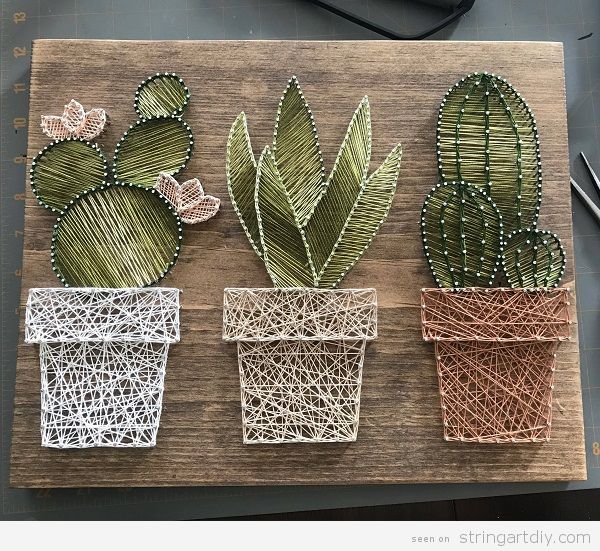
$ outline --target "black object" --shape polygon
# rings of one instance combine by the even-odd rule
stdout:
[[[571,186],[598,224],[600,224],[600,209],[591,199],[587,194],[575,181],[571,176],[570,180]],[[587,170],[591,178],[597,193],[600,199],[600,180],[589,163],[583,152],[580,153]]]
[[[421,40],[441,30],[465,14],[473,7],[475,0],[460,0],[457,4],[455,0],[417,0],[424,3],[433,4],[440,6],[444,5],[448,7],[452,7],[452,12],[446,17],[431,27],[419,33],[410,35],[403,35],[391,29],[378,25],[343,8],[331,4],[330,2],[322,0],[308,0],[308,1],[349,21],[388,38],[398,40]]]

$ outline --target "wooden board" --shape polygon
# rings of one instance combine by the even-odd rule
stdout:
[[[586,478],[576,325],[573,329],[574,340],[560,346],[555,388],[555,413],[551,443],[540,445],[465,445],[443,442],[433,348],[420,339],[419,288],[433,284],[422,253],[418,222],[423,197],[436,181],[435,125],[439,103],[446,89],[468,71],[490,70],[506,77],[524,94],[538,118],[545,177],[541,225],[560,234],[569,256],[565,284],[574,288],[573,254],[562,45],[550,43],[428,42],[137,42],[41,40],[33,44],[28,158],[32,158],[47,141],[38,127],[41,113],[61,113],[63,105],[74,96],[88,108],[102,106],[109,111],[112,123],[100,142],[109,153],[122,133],[136,118],[131,104],[138,82],[156,71],[175,71],[184,78],[193,95],[186,117],[196,135],[196,151],[183,176],[200,176],[208,193],[222,197],[222,212],[209,223],[186,229],[182,257],[164,284],[182,288],[182,342],[172,347],[167,372],[164,407],[157,447],[149,450],[116,449],[60,450],[40,448],[38,347],[22,344],[19,348],[11,470],[11,484],[26,487],[307,484],[365,484],[372,483],[569,480]],[[250,247],[227,197],[225,173],[226,138],[233,120],[242,109],[247,113],[255,154],[271,141],[278,98],[292,73],[297,75],[315,116],[326,164],[331,167],[352,113],[366,92],[370,97],[373,126],[373,169],[399,140],[404,150],[399,187],[390,216],[369,251],[345,279],[345,286],[378,288],[380,338],[368,347],[365,363],[359,435],[357,443],[266,446],[242,445],[236,346],[221,342],[223,287],[271,286],[263,265]],[[30,286],[58,286],[48,259],[53,216],[38,205],[27,188],[22,297],[23,309]]]

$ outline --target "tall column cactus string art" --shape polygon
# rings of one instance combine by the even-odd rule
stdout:
[[[446,92],[439,111],[436,138],[439,181],[425,198],[420,221],[425,255],[439,289],[424,289],[422,293],[423,338],[435,341],[446,440],[485,442],[543,441],[549,438],[555,351],[559,342],[568,338],[568,289],[557,288],[566,268],[564,251],[556,234],[538,228],[542,191],[542,166],[537,123],[529,106],[506,79],[485,72],[468,74]],[[491,288],[500,283],[509,287]]]
[[[326,174],[313,114],[306,101],[296,77],[292,76],[279,103],[272,146],[265,147],[256,162],[251,145],[245,113],[241,113],[232,125],[227,146],[227,174],[230,197],[250,244],[264,263],[276,289],[225,289],[223,338],[237,343],[242,393],[243,436],[246,443],[313,442],[351,441],[357,438],[362,366],[366,341],[376,338],[376,295],[373,289],[335,289],[366,250],[389,212],[400,171],[401,145],[396,145],[377,170],[369,175],[371,155],[371,123],[368,97],[363,98],[350,123],[331,173]]]
[[[26,342],[39,343],[42,380],[41,428],[43,446],[77,448],[94,446],[143,447],[155,445],[161,410],[165,372],[169,345],[179,340],[179,289],[157,287],[142,289],[161,280],[173,267],[179,255],[183,235],[182,218],[189,222],[203,221],[218,212],[219,200],[205,195],[197,179],[179,185],[173,177],[184,168],[192,153],[193,139],[191,129],[181,117],[191,95],[181,78],[171,73],[153,75],[137,88],[134,106],[141,118],[126,131],[116,146],[112,172],[99,146],[73,136],[53,142],[42,150],[32,162],[30,176],[32,188],[40,203],[58,214],[52,238],[51,255],[52,268],[66,288],[31,288],[26,313]]]

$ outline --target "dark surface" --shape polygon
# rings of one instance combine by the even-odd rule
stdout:
[[[572,484],[538,484],[438,485],[323,488],[197,488],[181,489],[16,491],[7,487],[13,398],[21,261],[25,172],[21,156],[25,153],[30,41],[36,38],[197,39],[224,38],[257,38],[366,39],[378,36],[299,0],[6,0],[0,1],[0,222],[1,226],[0,273],[2,289],[0,488],[0,518],[195,518],[325,508],[353,507],[419,501],[600,486],[600,455],[593,455],[593,442],[600,442],[600,254],[600,228],[576,198],[573,203],[582,378],[588,454],[588,482]],[[459,23],[431,38],[459,40],[555,40],[564,42],[567,89],[571,174],[593,198],[594,192],[577,154],[583,149],[594,167],[600,173],[600,2],[596,0],[477,0],[472,11]],[[434,8],[408,0],[336,0],[340,4],[404,32],[415,32],[444,15]],[[563,492],[555,499],[566,504],[572,499],[581,519],[579,491],[573,499]],[[549,502],[545,497],[534,496],[532,511]],[[416,509],[430,511],[431,504]],[[559,504],[549,509],[558,512]]]
[[[600,520],[600,489],[560,492],[448,501],[440,501],[425,503],[402,504],[368,507],[360,507],[341,509],[307,511],[294,513],[232,517],[242,520],[302,520],[313,521],[317,520],[348,521],[360,520],[373,521],[398,520],[407,521],[419,520],[440,521],[458,520],[465,521],[486,521],[497,520],[518,521],[522,520],[539,521],[560,520],[564,521],[585,520]]]

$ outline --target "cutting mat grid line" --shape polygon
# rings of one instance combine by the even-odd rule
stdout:
[[[117,38],[189,38],[191,30],[195,38],[213,38],[215,24],[211,17],[217,15],[217,27],[222,23],[223,38],[374,38],[373,34],[336,18],[304,2],[223,0],[223,6],[212,11],[199,9],[192,0],[185,1],[185,31],[181,27],[178,17],[167,18],[167,10],[150,9],[157,4],[152,1],[129,3],[117,0],[99,3],[81,1],[3,0],[0,4],[0,190],[1,238],[0,262],[2,291],[1,462],[2,515],[26,516],[33,513],[100,508],[107,514],[125,504],[125,514],[132,514],[126,505],[168,501],[181,503],[174,513],[182,516],[230,514],[235,508],[227,500],[225,489],[207,488],[115,491],[107,490],[69,490],[32,492],[7,488],[8,465],[16,348],[22,242],[28,83],[31,40],[44,37]],[[565,41],[568,111],[573,176],[586,188],[585,173],[575,156],[582,148],[596,167],[600,167],[599,125],[600,111],[600,50],[598,35],[582,41],[576,40],[596,27],[600,19],[600,6],[584,0],[576,0],[576,9],[563,9],[558,2],[544,2],[544,12],[533,13],[534,9],[508,0],[478,0],[474,9],[456,26],[439,34],[437,38],[496,40],[524,39]],[[317,493],[310,489],[242,489],[230,495],[252,497],[247,512],[284,510],[286,501],[293,507],[358,505],[429,499],[451,495],[458,497],[555,489],[553,485],[471,485],[464,487],[431,486],[344,489],[342,501],[335,498],[336,489],[323,489],[320,500],[310,500]],[[598,356],[600,337],[592,330],[600,316],[600,304],[592,300],[596,308],[584,308],[590,315],[580,320],[582,370],[589,482],[566,485],[571,488],[600,487],[600,455],[593,455],[591,445],[600,440],[600,382]],[[600,233],[586,211],[575,201],[573,205],[578,299],[600,296],[600,284],[593,281],[581,288],[580,275],[594,276],[600,272],[594,249],[599,243]],[[405,2],[387,3],[367,0],[360,3],[364,14],[392,25],[414,27],[413,22],[402,19],[408,16],[424,17]],[[206,503],[219,495],[224,503],[214,509]]]

